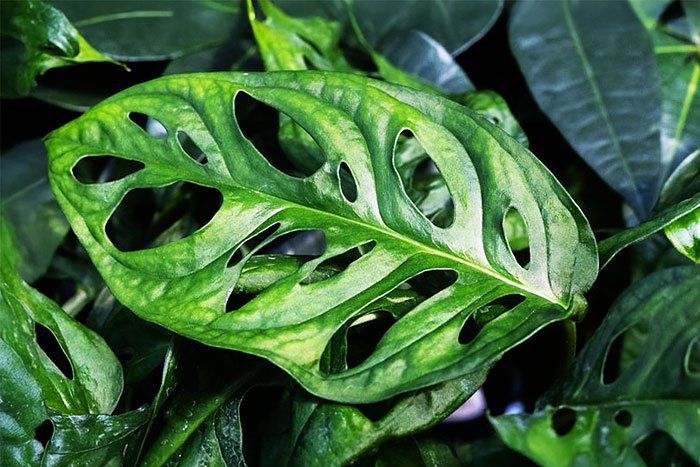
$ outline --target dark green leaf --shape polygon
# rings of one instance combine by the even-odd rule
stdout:
[[[50,300],[23,282],[13,269],[16,261],[14,246],[4,218],[0,216],[0,235],[2,259],[0,269],[0,465],[37,465],[44,447],[35,439],[35,430],[49,418],[54,427],[54,434],[41,459],[44,465],[105,465],[112,460],[121,463],[126,445],[131,439],[131,434],[147,420],[144,410],[117,416],[108,415],[117,404],[123,385],[121,366],[104,341],[96,334],[77,322]],[[52,335],[59,347],[46,352],[38,338],[37,329],[44,329]],[[57,367],[58,351],[68,366]]]
[[[661,91],[655,68],[652,44],[644,28],[638,21],[627,2],[609,2],[603,9],[598,2],[561,0],[555,3],[524,0],[515,5],[510,24],[510,43],[519,65],[538,104],[576,150],[601,177],[627,200],[640,218],[644,219],[655,204],[669,164],[661,155],[659,126],[661,102]]]
[[[215,48],[221,45],[232,35],[237,34],[237,28],[245,27],[244,19],[238,2],[226,2],[184,1],[166,2],[155,0],[143,0],[136,2],[126,2],[115,0],[104,0],[97,2],[87,2],[71,0],[62,0],[54,2],[94,46],[111,57],[125,61],[153,61],[177,58],[206,49]]]
[[[456,94],[474,90],[474,86],[460,66],[442,45],[426,34],[417,30],[410,30],[402,37],[395,36],[394,40],[384,48],[383,55],[390,64],[402,73],[418,77],[444,94]],[[393,79],[388,68],[375,58],[381,76],[389,81],[404,84],[398,79]]]
[[[432,2],[417,0],[410,0],[399,2],[388,0],[353,0],[349,3],[363,33],[373,48],[382,54],[386,53],[385,47],[389,47],[392,41],[405,37],[411,31],[420,31],[440,43],[451,55],[456,55],[465,50],[484,35],[495,22],[501,11],[503,3],[499,0],[473,1],[447,0]]]
[[[42,141],[33,140],[18,145],[3,154],[0,160],[0,209],[5,215],[17,248],[18,260],[17,269],[25,281],[32,282],[45,272],[56,249],[70,228],[48,184],[46,150]]]
[[[582,295],[597,274],[595,243],[585,218],[551,174],[528,152],[502,131],[458,104],[405,88],[346,74],[304,71],[263,74],[210,74],[168,77],[135,87],[107,100],[48,138],[52,184],[72,226],[116,297],[138,315],[200,342],[262,355],[288,371],[313,393],[338,400],[370,402],[481,370],[546,324],[581,313],[586,307]],[[136,187],[161,186],[184,180],[217,188],[223,196],[223,206],[206,226],[184,239],[155,248],[130,252],[119,251],[105,234],[104,225],[127,192]],[[454,285],[426,300],[394,324],[365,363],[339,374],[325,374],[320,368],[321,355],[335,332],[365,313],[371,304],[421,272],[452,269],[458,276]],[[289,176],[272,167],[236,127],[231,104],[240,90],[282,110],[312,135],[328,160],[322,169],[306,180]],[[326,249],[321,256],[303,264],[294,274],[273,284],[237,311],[226,312],[226,301],[250,255],[283,233],[320,228],[325,234]],[[404,127],[412,130],[440,170],[455,201],[455,221],[449,229],[435,227],[409,200],[392,165],[393,144]],[[144,163],[146,168],[114,183],[81,184],[70,171],[79,159],[91,154],[110,154]],[[514,294],[525,296],[525,302],[485,324],[473,341],[460,345],[457,336],[470,315],[498,297]],[[527,269],[516,263],[501,226],[509,205],[517,209],[527,224],[532,259]],[[321,262],[375,241],[374,248],[329,280],[301,285]],[[169,136],[161,140],[146,133],[126,117],[131,112],[143,112],[164,124]],[[347,164],[358,187],[358,200],[349,203],[341,192],[337,175],[341,161]],[[195,161],[179,146],[178,129],[187,133],[207,155],[207,165]],[[244,242],[268,228],[277,229],[254,250],[227,264]]]
[[[5,0],[0,4],[1,12],[2,60],[1,85],[3,98],[25,96],[36,85],[35,78],[50,69],[88,62],[115,62],[91,47],[72,25],[61,11],[39,0]]]
[[[65,415],[50,410],[50,417],[53,424],[55,433],[46,448],[43,460],[43,466],[101,466],[124,465],[124,456],[134,439],[137,432],[147,419],[147,410],[144,408],[119,415],[92,414],[88,415]]]
[[[615,255],[628,246],[645,239],[696,209],[700,206],[700,192],[693,196],[654,214],[650,220],[631,228],[618,233],[599,242],[598,248],[601,268],[605,267]]]
[[[692,152],[700,148],[700,98],[698,94],[698,85],[700,81],[700,42],[692,45],[659,31],[655,30],[650,32],[654,41],[657,68],[661,84],[662,96],[661,142],[666,175],[668,170],[673,169]]]
[[[697,442],[697,434],[700,430],[700,378],[688,366],[689,356],[700,335],[700,269],[693,265],[658,272],[632,285],[616,302],[597,332],[580,353],[569,375],[540,400],[535,414],[506,415],[490,418],[505,443],[544,466],[587,465],[645,465],[634,445],[659,430],[668,433],[695,462],[700,462],[700,446]],[[616,380],[604,380],[604,370],[612,341],[630,327],[642,323],[647,324],[648,334],[642,353]]]
[[[291,428],[285,435],[284,441],[276,442],[270,437],[263,447],[262,466],[312,466],[347,465],[389,441],[414,434],[435,425],[457,409],[481,386],[486,377],[486,371],[453,380],[403,396],[394,401],[387,402],[389,410],[377,420],[371,419],[356,407],[322,402],[299,398],[294,401],[293,422]],[[276,443],[283,447],[281,451],[274,451]]]

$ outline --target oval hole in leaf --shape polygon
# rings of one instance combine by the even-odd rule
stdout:
[[[560,436],[565,436],[575,427],[577,415],[575,411],[567,407],[563,407],[556,410],[551,417],[551,425],[553,430]]]
[[[73,166],[72,171],[75,178],[80,182],[86,184],[106,183],[120,180],[146,167],[142,162],[106,155],[102,156],[90,156],[82,158]]]
[[[429,270],[421,273],[405,282],[405,283],[399,286],[399,288],[407,288],[412,287],[420,294],[428,297],[434,295],[455,283],[458,278],[457,272],[453,270]]]
[[[335,276],[346,270],[350,264],[371,251],[376,246],[376,241],[372,240],[361,245],[359,247],[353,248],[339,255],[327,259],[318,265],[310,275],[301,282],[302,285],[307,285],[325,280]]]
[[[34,439],[40,442],[44,446],[46,446],[52,437],[54,431],[54,427],[50,419],[46,419],[46,420],[36,427],[34,431]]]
[[[614,382],[620,377],[620,359],[624,337],[627,332],[623,332],[618,335],[615,338],[609,345],[606,354],[601,376],[601,380],[604,385],[612,384]]]
[[[338,176],[339,180],[340,188],[344,197],[350,202],[355,202],[357,198],[357,185],[354,177],[347,163],[343,162],[339,165],[338,172]]]
[[[372,354],[385,334],[397,320],[388,310],[377,310],[376,311],[352,318],[337,331],[329,341],[322,355],[320,367],[321,372],[328,374],[336,374],[357,367],[366,361]],[[433,296],[456,282],[458,275],[454,270],[427,270],[400,284],[395,289],[413,289],[427,297]]]
[[[199,147],[187,134],[187,133],[181,130],[177,130],[177,139],[180,146],[183,151],[191,158],[202,165],[206,164],[208,160],[205,154]]]
[[[290,117],[276,109],[254,98],[244,91],[240,91],[235,95],[234,101],[235,119],[242,134],[273,167],[287,175],[297,178],[305,178],[311,175],[323,165],[324,160],[308,157],[303,148],[309,144],[316,144],[312,137]],[[293,122],[293,144],[284,147],[288,152],[297,151],[299,158],[295,159],[290,158],[280,144],[280,140],[278,136],[281,120],[280,115]],[[323,154],[320,150],[315,154]]]
[[[529,265],[531,257],[530,258],[529,238],[526,224],[520,212],[515,207],[510,207],[505,213],[503,221],[503,227],[508,246],[513,256],[517,262],[522,268],[527,269]]]
[[[161,122],[154,118],[145,114],[137,112],[129,112],[128,115],[129,120],[130,120],[140,128],[147,134],[157,139],[166,139],[168,135],[167,130]]]
[[[369,358],[376,348],[379,342],[396,321],[392,314],[384,310],[380,310],[373,313],[361,316],[352,322],[347,330],[347,370],[357,367]]]
[[[227,267],[232,267],[260,245],[268,240],[279,228],[281,224],[279,222],[271,225],[262,230],[248,239],[239,247],[235,251],[227,263]]]
[[[617,424],[623,427],[629,427],[632,422],[632,417],[631,413],[627,410],[620,410],[615,414],[614,419]]]
[[[696,377],[700,377],[700,338],[696,338],[689,344],[686,355],[684,360],[685,364],[686,371],[692,376]]]
[[[107,236],[118,249],[123,252],[134,251],[149,247],[160,246],[187,237],[208,224],[218,211],[223,201],[223,197],[217,189],[187,182],[181,182],[170,186],[155,188],[139,188],[130,190],[110,217],[106,225]]]
[[[389,399],[373,403],[365,404],[357,404],[356,407],[366,418],[373,422],[377,422],[389,414],[396,404],[396,398],[394,397]]]
[[[461,329],[458,338],[458,342],[463,345],[471,342],[477,335],[480,330],[480,328],[475,319],[472,313],[467,319]]]
[[[55,336],[49,329],[35,321],[36,340],[38,345],[66,378],[72,380],[73,378],[73,371],[71,363]]]
[[[325,235],[323,231],[315,229],[287,232],[273,239],[274,233],[280,224],[276,224],[261,232],[258,245],[262,245],[256,253],[261,255],[282,254],[289,256],[302,256],[306,257],[310,260],[321,256],[325,250]],[[236,311],[240,309],[260,294],[236,293],[231,293],[228,298],[225,309],[226,312]],[[258,241],[257,235],[250,240]],[[273,232],[267,233],[271,228],[274,228]]]
[[[473,314],[476,323],[479,327],[483,327],[488,322],[496,318],[506,312],[511,310],[524,301],[525,297],[519,294],[510,294],[498,298],[481,307]]]
[[[397,138],[394,149],[394,165],[399,174],[405,191],[416,208],[432,223],[437,227],[444,228],[450,227],[454,221],[454,203],[445,180],[438,168],[411,130],[403,129]]]

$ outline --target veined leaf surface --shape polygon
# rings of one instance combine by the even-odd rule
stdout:
[[[598,2],[562,0],[551,2],[525,0],[516,4],[508,27],[511,47],[537,103],[586,162],[633,207],[639,218],[646,218],[656,201],[665,173],[660,144],[661,90],[656,72],[651,41],[627,2],[608,2],[603,9]]]
[[[410,89],[348,74],[306,71],[266,73],[218,73],[171,76],[133,87],[109,99],[49,136],[50,177],[55,193],[75,231],[116,297],[140,316],[210,345],[239,350],[266,357],[290,373],[310,392],[345,402],[370,402],[474,372],[494,362],[506,350],[549,323],[584,311],[583,295],[598,273],[596,247],[589,225],[569,196],[538,160],[503,131],[459,104]],[[110,241],[104,226],[125,195],[135,188],[167,186],[182,181],[219,189],[224,202],[208,224],[184,239],[147,250],[121,251]],[[321,370],[321,356],[337,330],[362,315],[371,304],[424,271],[454,270],[456,281],[408,312],[385,333],[372,354],[355,368],[331,374]],[[316,140],[327,160],[310,177],[296,178],[274,168],[241,133],[234,115],[236,97],[241,91],[287,114]],[[238,309],[227,313],[226,303],[248,258],[282,234],[312,229],[324,232],[326,248],[322,255],[303,264],[295,273],[275,283]],[[437,228],[421,213],[406,194],[394,165],[394,144],[403,129],[409,129],[422,144],[445,179],[455,203],[455,218],[449,228]],[[71,172],[80,159],[104,154],[140,162],[145,168],[110,183],[82,184]],[[510,310],[485,323],[473,340],[462,345],[457,338],[470,316],[495,299],[516,294],[526,299]],[[502,222],[510,207],[518,211],[528,227],[531,262],[524,267],[518,264],[507,244]],[[302,283],[322,262],[362,245],[364,254],[336,276],[314,283]],[[163,140],[150,135],[129,119],[130,112],[144,113],[162,123],[169,134]],[[357,198],[351,202],[343,196],[339,182],[340,165],[345,163],[357,186]],[[206,165],[194,160],[181,147],[177,136],[184,131],[206,155]],[[236,254],[246,241],[263,232],[270,235],[240,259]]]
[[[700,462],[700,446],[697,442],[697,435],[700,430],[700,375],[692,363],[697,356],[700,331],[700,309],[697,305],[700,295],[700,267],[685,266],[660,271],[632,285],[616,302],[599,329],[579,355],[569,375],[540,400],[535,414],[506,415],[490,418],[498,433],[507,444],[543,466],[565,466],[578,465],[607,466],[611,465],[646,466],[635,445],[658,430],[669,434],[695,463]],[[615,380],[605,381],[604,371],[613,341],[627,330],[641,325],[647,330],[646,340],[638,356]],[[559,423],[565,410],[573,417],[573,426]]]

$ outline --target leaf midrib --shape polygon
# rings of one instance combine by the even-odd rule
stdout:
[[[620,146],[618,138],[603,101],[601,92],[583,46],[571,13],[569,0],[561,0],[565,20],[575,46],[577,54],[583,67],[594,95],[594,100],[601,113],[615,150],[618,154],[623,168],[632,184],[638,202],[643,205],[639,195],[639,191],[637,183],[627,160],[624,155]]]
[[[342,222],[354,224],[362,228],[376,231],[405,243],[414,245],[418,249],[434,256],[442,257],[475,270],[528,293],[538,296],[565,309],[569,306],[557,297],[529,288],[524,284],[503,276],[496,271],[488,269],[481,265],[471,262],[464,258],[441,251],[433,247],[419,242],[391,229],[385,229],[371,223],[360,222],[359,220],[344,217],[338,214],[295,202],[269,193],[260,191],[250,187],[233,183],[229,183],[231,174],[228,165],[224,162],[230,178],[212,177],[214,181],[218,181],[224,187],[233,187],[252,192],[269,199],[276,200],[282,205],[286,205],[303,209],[338,219]],[[213,185],[212,180],[202,178],[196,174],[187,173],[189,179],[203,185],[218,189],[223,187]],[[222,82],[228,85],[236,85],[236,82],[215,77],[199,78],[200,79]],[[133,160],[133,156],[113,151],[115,156]],[[149,95],[162,96],[165,94],[159,92],[147,91],[138,95]],[[52,137],[66,140],[73,144],[77,143],[73,139],[59,136],[55,132]],[[167,94],[168,97],[176,97],[194,108],[193,104],[183,97]],[[385,94],[392,99],[397,100],[380,88],[373,86],[372,88]],[[261,88],[287,90],[287,88],[280,88],[273,86],[260,86]],[[202,120],[208,134],[214,134],[207,124]],[[98,151],[104,149],[80,142],[85,146],[91,147]],[[220,154],[225,154],[219,143],[215,141]],[[264,159],[263,155],[255,148],[256,152]],[[159,166],[159,161],[149,161]],[[496,141],[498,145],[502,147],[500,142]]]

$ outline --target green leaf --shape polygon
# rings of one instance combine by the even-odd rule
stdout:
[[[402,439],[399,441],[382,447],[379,453],[375,467],[399,467],[403,466],[408,467],[460,467],[461,465],[458,459],[448,444],[441,440],[425,437],[413,437]]]
[[[433,38],[418,30],[411,30],[406,32],[404,36],[393,41],[393,45],[385,47],[383,56],[377,53],[372,54],[378,69],[379,74],[388,81],[415,87],[408,83],[401,83],[401,75],[415,76],[424,82],[429,83],[432,87],[445,94],[456,94],[474,90],[474,86],[460,66],[444,47]]]
[[[144,423],[146,418],[143,411],[109,417],[120,396],[123,382],[120,364],[102,339],[69,316],[53,302],[23,282],[14,269],[16,258],[5,218],[0,216],[2,262],[0,268],[0,465],[37,465],[44,447],[35,439],[35,430],[49,418],[54,426],[54,434],[41,459],[43,465],[96,465],[111,458],[121,462],[125,446],[134,430]],[[37,340],[37,331],[39,327],[47,328],[60,347],[47,354]],[[53,361],[56,352],[63,352],[71,373],[67,376]]]
[[[498,94],[493,91],[485,90],[487,91],[473,91],[451,96],[452,99],[464,105],[487,118],[493,123],[500,127],[524,146],[527,147],[529,143],[526,134],[512,113],[505,100]]]
[[[63,466],[86,465],[95,466],[124,465],[125,454],[130,449],[138,431],[144,423],[147,417],[147,412],[145,408],[118,415],[91,414],[87,415],[64,415],[50,410],[51,418],[55,433],[46,448],[43,460],[43,465],[50,466]]]
[[[700,193],[696,193],[695,195],[668,207],[659,212],[652,215],[651,219],[634,227],[627,229],[599,242],[598,247],[601,269],[606,266],[615,255],[628,246],[638,242],[647,238],[663,229],[697,209],[700,205]]]
[[[61,11],[39,0],[9,0],[1,2],[2,60],[1,86],[3,98],[8,98],[25,96],[36,85],[35,78],[50,69],[88,62],[107,62],[118,63],[93,49],[71,24]]]
[[[455,56],[465,50],[483,36],[495,22],[499,15],[504,3],[499,0],[468,2],[457,0],[447,0],[439,2],[428,2],[417,0],[410,0],[399,2],[388,0],[351,0],[349,4],[367,41],[381,54],[385,54],[392,41],[405,37],[409,31],[420,31],[440,43],[451,54]]]
[[[69,229],[68,224],[56,201],[48,183],[46,150],[41,140],[32,140],[18,145],[3,153],[0,159],[0,210],[4,213],[15,244],[18,260],[17,269],[25,281],[32,282],[45,272],[57,248]]]
[[[675,248],[681,253],[696,263],[700,263],[700,207],[697,208],[665,227],[664,232]]]
[[[116,59],[126,61],[153,61],[173,59],[203,50],[219,47],[231,36],[238,34],[239,29],[247,27],[238,2],[228,2],[184,1],[166,2],[155,0],[141,0],[137,2],[106,1],[94,2],[84,2],[69,0],[63,0],[54,2],[94,46],[104,53]]]
[[[673,0],[629,0],[629,2],[642,23],[649,29],[655,28],[660,17],[663,12]]]
[[[507,415],[490,418],[498,433],[507,444],[544,466],[589,465],[645,465],[634,445],[658,430],[666,431],[695,462],[700,462],[700,447],[697,442],[697,434],[700,430],[700,375],[689,368],[688,359],[700,333],[700,269],[694,265],[658,272],[632,285],[615,303],[599,329],[580,353],[569,375],[541,399],[534,414]],[[649,332],[642,354],[615,380],[604,383],[603,373],[612,341],[629,328],[645,322]],[[573,417],[573,426],[561,423]]]
[[[268,0],[258,0],[258,4],[264,16],[264,20],[258,20],[252,0],[246,0],[248,17],[265,66],[267,71],[282,70],[303,70],[311,68],[329,71],[350,71],[351,67],[347,63],[338,45],[341,31],[341,24],[335,21],[326,20],[320,17],[302,18],[295,18],[285,14]]]
[[[210,345],[238,350],[266,357],[289,372],[310,392],[340,401],[371,402],[487,368],[506,351],[549,323],[581,313],[586,308],[583,296],[597,274],[597,257],[591,229],[573,201],[538,160],[499,129],[458,104],[401,87],[346,74],[305,71],[262,74],[215,73],[164,78],[140,85],[114,96],[48,137],[51,183],[69,221],[114,295],[137,315]],[[151,249],[126,252],[118,250],[105,233],[105,224],[128,191],[138,187],[166,186],[182,180],[216,188],[223,196],[223,204],[208,225],[184,239]],[[363,314],[376,301],[421,272],[448,269],[457,272],[456,282],[409,312],[390,328],[371,356],[357,367],[337,374],[325,374],[320,367],[321,355],[334,334]],[[273,168],[238,129],[233,117],[232,101],[242,91],[281,110],[313,136],[328,162],[310,178],[295,178]],[[323,230],[326,246],[322,256],[304,263],[293,275],[278,281],[235,312],[226,312],[226,301],[250,255],[282,234],[311,229]],[[445,179],[455,203],[455,221],[449,229],[434,227],[408,198],[392,165],[393,146],[402,128],[409,128],[423,145]],[[111,183],[83,184],[70,171],[82,157],[106,153],[144,163],[145,169]],[[477,310],[500,297],[516,294],[526,298],[513,309],[484,324],[474,341],[461,345],[457,339],[467,319]],[[516,262],[503,234],[503,219],[510,205],[517,209],[528,227],[532,260],[526,270]],[[374,241],[374,248],[332,278],[314,283],[300,284],[325,260]],[[147,134],[127,117],[130,112],[142,112],[163,123],[169,135],[163,140]],[[338,172],[341,162],[346,163],[357,186],[358,200],[349,203],[339,188]],[[205,152],[208,162],[204,165],[192,159],[179,145],[178,130],[186,133]],[[233,256],[245,241],[268,229],[269,237],[239,260]]]
[[[260,373],[258,367],[236,377],[233,382],[219,389],[206,392],[181,392],[169,399],[163,408],[162,426],[149,449],[139,464],[144,466],[179,465],[245,466],[242,448],[242,432],[240,424],[240,405],[244,396],[250,387],[251,379]]]
[[[465,402],[485,381],[487,370],[398,397],[397,401],[387,401],[388,410],[377,419],[372,419],[357,407],[323,402],[298,395],[293,398],[291,427],[285,431],[280,439],[267,435],[262,447],[261,464],[265,466],[309,466],[348,465],[367,453],[377,449],[384,443],[420,432],[434,425],[445,418]],[[279,429],[274,434],[279,437]]]
[[[674,168],[690,153],[700,148],[700,98],[698,94],[698,85],[700,81],[700,42],[692,45],[657,30],[650,32],[654,40],[657,68],[661,84],[662,102],[661,140],[664,163],[669,169]]]
[[[517,3],[513,9],[509,30],[511,48],[537,103],[586,162],[633,207],[638,217],[644,219],[655,205],[668,165],[661,155],[659,126],[661,102],[661,91],[655,68],[652,44],[644,28],[638,21],[627,2],[611,2],[602,9],[597,2],[560,0],[555,3],[526,0]]]

